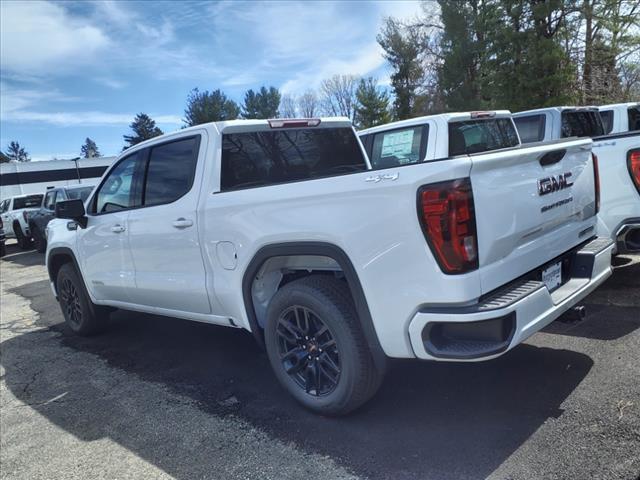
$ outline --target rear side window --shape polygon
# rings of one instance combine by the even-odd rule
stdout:
[[[605,134],[610,134],[613,128],[613,118],[614,114],[613,110],[608,110],[606,111],[600,111],[600,114],[603,125],[603,130]]]
[[[518,135],[510,118],[497,119],[475,120],[449,123],[449,155],[452,156],[484,152],[513,147],[519,145]]]
[[[67,199],[81,199],[84,203],[94,187],[87,187],[85,188],[80,188],[68,190],[66,191],[66,195]]]
[[[544,138],[546,120],[546,116],[542,114],[543,115],[535,115],[513,118],[522,143],[530,143],[542,141]]]
[[[599,111],[565,111],[561,113],[562,125],[562,137],[596,137],[604,134],[604,130]]]
[[[307,180],[365,170],[367,166],[357,138],[352,128],[339,128],[299,129],[224,134],[222,144],[221,190],[228,190],[269,185],[294,181]]]
[[[422,145],[426,145],[427,126],[417,126],[409,128],[399,129],[374,134],[370,159],[373,168],[388,168],[417,163],[421,161]]]
[[[191,188],[193,181],[198,154],[199,136],[184,139],[160,145],[151,149],[146,175],[144,195],[144,206],[151,206],[173,202],[187,193]]]
[[[43,195],[28,195],[30,196],[16,198],[14,199],[13,210],[16,210],[26,208],[31,208],[40,207],[41,203],[42,203]]]
[[[628,108],[628,119],[629,131],[640,130],[640,106],[636,106]]]

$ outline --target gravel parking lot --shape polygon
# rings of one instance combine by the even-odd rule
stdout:
[[[11,243],[1,263],[0,478],[85,479],[111,478],[316,479],[368,478],[373,479],[637,479],[640,465],[640,257],[619,257],[613,278],[587,299],[587,319],[576,323],[556,322],[500,359],[478,364],[437,364],[408,361],[395,361],[378,395],[361,410],[343,419],[320,418],[303,410],[276,384],[264,353],[257,348],[250,335],[242,331],[129,312],[115,312],[109,332],[95,338],[78,338],[69,333],[49,288],[42,254],[20,251]]]

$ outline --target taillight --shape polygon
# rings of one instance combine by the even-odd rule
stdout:
[[[630,175],[635,186],[640,195],[640,149],[636,149],[628,152],[627,164]]]
[[[463,178],[449,181],[425,185],[418,190],[418,208],[420,220],[426,239],[441,269],[448,274],[461,274],[478,268],[478,247],[473,195],[470,178]]]
[[[594,177],[595,199],[596,205],[595,209],[595,213],[598,214],[600,209],[600,183],[599,172],[598,159],[596,155],[592,153],[593,166],[594,170]]]

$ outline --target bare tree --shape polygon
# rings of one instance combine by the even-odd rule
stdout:
[[[296,101],[295,96],[288,94],[284,94],[281,99],[279,109],[280,116],[283,118],[294,118],[297,116]]]
[[[351,75],[335,75],[330,78],[323,80],[320,88],[323,106],[327,113],[334,116],[345,116],[354,121],[355,113],[355,108],[357,103],[356,96],[356,92],[358,84],[358,77]]]
[[[302,117],[307,118],[313,118],[314,116],[319,114],[319,110],[318,99],[316,94],[313,90],[308,90],[302,95],[298,99],[297,103],[299,111]]]

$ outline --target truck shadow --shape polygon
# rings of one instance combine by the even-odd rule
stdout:
[[[11,241],[5,245],[6,249],[6,254],[0,260],[0,262],[8,262],[23,266],[45,265],[44,254],[40,254],[31,248],[26,250],[20,249],[15,241]]]
[[[30,299],[32,308],[41,314],[37,324],[60,333],[59,339],[50,339],[76,351],[88,352],[106,361],[109,365],[195,400],[203,411],[218,415],[234,414],[284,442],[293,442],[306,451],[327,455],[354,472],[372,478],[412,479],[423,478],[486,478],[548,419],[563,415],[562,404],[588,373],[594,364],[588,356],[575,352],[523,345],[495,361],[471,364],[440,364],[411,361],[394,361],[380,391],[370,403],[350,416],[336,419],[319,417],[302,409],[280,388],[270,370],[266,356],[258,349],[250,335],[242,331],[129,312],[113,313],[110,331],[98,337],[80,338],[72,335],[63,324],[49,293],[47,280],[22,286],[14,292]],[[14,369],[12,357],[32,347],[39,332],[31,332],[8,339],[2,345],[6,384],[13,394],[30,405],[33,398],[48,399],[66,390],[74,404],[52,402],[45,405],[32,405],[45,418],[84,441],[107,437],[178,478],[190,478],[183,473],[194,454],[188,445],[199,444],[198,461],[206,461],[208,449],[216,449],[215,441],[176,442],[176,437],[161,439],[151,423],[139,421],[140,434],[134,436],[119,427],[128,414],[118,401],[108,404],[108,414],[96,415],[96,398],[104,394],[96,387],[101,383],[81,381],[74,375],[53,378],[43,366],[23,364]],[[153,446],[171,441],[175,452],[169,458]],[[150,398],[147,404],[128,406],[126,410],[149,411],[156,401]],[[43,370],[37,382],[31,382],[34,367]],[[183,432],[185,438],[203,432]]]

